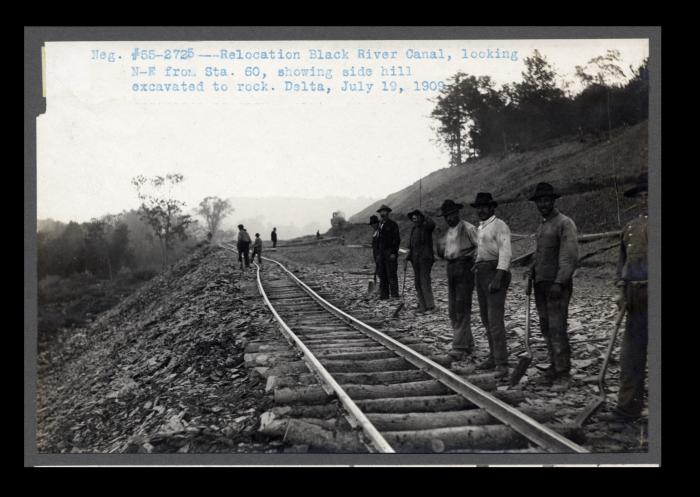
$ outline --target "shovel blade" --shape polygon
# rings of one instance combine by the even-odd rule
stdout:
[[[375,287],[376,285],[374,281],[370,281],[368,282],[367,293],[370,294],[371,294],[375,292]]]
[[[405,305],[404,302],[401,302],[394,312],[392,316],[393,318],[397,318],[400,312],[404,306]]]
[[[510,379],[509,383],[511,387],[517,385],[524,375],[526,371],[531,364],[532,358],[528,356],[521,358],[518,363],[514,369]]]
[[[576,418],[573,424],[578,427],[582,427],[587,420],[603,405],[605,401],[605,397],[601,396],[589,404]]]

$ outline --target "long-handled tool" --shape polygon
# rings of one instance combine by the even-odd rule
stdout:
[[[530,328],[530,319],[531,297],[532,289],[533,285],[532,278],[528,276],[527,280],[526,295],[526,323],[524,340],[526,355],[521,357],[510,378],[510,386],[515,386],[521,380],[532,361],[532,353],[529,342]]]
[[[376,292],[376,283],[377,277],[376,262],[375,264],[375,268],[373,278],[373,280],[368,282],[367,294],[368,293],[370,295]]]
[[[406,275],[408,263],[408,260],[406,260],[404,264],[404,270],[403,283],[401,295],[402,300],[401,302],[392,315],[393,318],[397,318],[400,312],[405,305],[405,297]]]
[[[614,346],[618,332],[625,314],[625,307],[621,305],[616,318],[615,327],[609,343],[608,347],[602,368],[598,378],[598,384],[599,392],[598,397],[587,406],[577,417],[574,422],[574,426],[582,427],[585,422],[605,403],[606,397],[604,381],[609,362]]]

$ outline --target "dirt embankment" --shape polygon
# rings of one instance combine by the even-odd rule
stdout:
[[[229,253],[217,247],[204,246],[165,273],[152,279],[114,308],[102,314],[88,326],[65,331],[58,340],[38,355],[38,448],[40,452],[258,452],[270,449],[256,435],[259,412],[265,410],[264,386],[243,367],[243,351],[248,341],[276,331],[271,326],[250,274],[243,278]]]

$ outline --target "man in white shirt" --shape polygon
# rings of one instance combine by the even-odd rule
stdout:
[[[504,320],[505,299],[511,276],[509,269],[512,255],[510,230],[506,223],[495,216],[496,203],[490,193],[478,193],[475,202],[470,205],[476,209],[480,222],[477,232],[477,253],[475,266],[477,295],[479,303],[481,319],[487,334],[489,346],[489,359],[478,365],[477,369],[495,369],[498,376],[508,375],[508,358]]]
[[[454,333],[452,349],[448,354],[459,361],[472,352],[474,342],[470,326],[472,299],[474,287],[474,275],[472,271],[477,237],[476,228],[471,224],[459,218],[459,211],[464,206],[448,199],[444,201],[440,209],[440,216],[444,217],[449,227],[445,236],[444,249],[439,255],[447,260],[448,304],[448,312]]]

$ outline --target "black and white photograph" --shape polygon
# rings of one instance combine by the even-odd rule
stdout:
[[[34,153],[25,158],[25,334],[25,465],[398,465],[555,464],[659,466],[661,437],[660,204],[660,28],[586,28],[524,27],[520,29],[482,28],[297,28],[283,36],[273,28],[172,29],[151,39],[148,28],[84,30],[24,27],[36,75],[25,81],[25,105]]]

